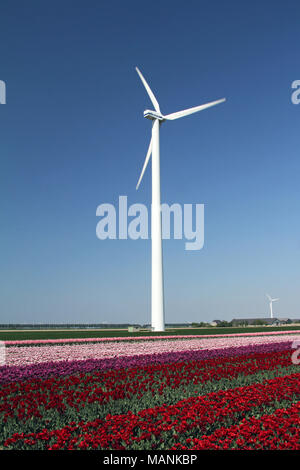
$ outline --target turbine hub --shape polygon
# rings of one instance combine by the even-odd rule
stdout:
[[[163,121],[165,120],[163,116],[155,111],[149,110],[145,110],[144,113],[144,117],[148,119],[153,120],[157,119],[161,121]]]

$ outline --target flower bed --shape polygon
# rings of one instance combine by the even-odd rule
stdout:
[[[299,336],[282,335],[270,336],[257,335],[221,338],[182,338],[170,341],[161,339],[126,342],[84,342],[36,346],[28,345],[8,348],[9,365],[0,367],[0,418],[4,424],[0,431],[0,447],[10,449],[151,449],[284,448],[297,448],[299,417],[300,376],[299,367],[291,362],[292,344]],[[278,418],[280,425],[271,427],[271,423]],[[255,436],[247,434],[249,427],[255,431]]]
[[[74,360],[72,356],[65,360],[61,359],[56,361],[51,360],[51,351],[49,346],[48,362],[38,361],[29,365],[11,366],[8,365],[0,367],[0,384],[18,380],[26,380],[30,378],[44,378],[53,375],[68,375],[77,371],[88,372],[95,370],[119,369],[129,367],[138,367],[153,363],[170,363],[183,360],[201,360],[219,357],[231,357],[259,352],[278,351],[284,350],[290,348],[294,340],[300,337],[289,337],[280,339],[276,337],[276,342],[269,340],[253,342],[248,344],[244,341],[244,345],[234,346],[230,346],[227,342],[226,347],[222,347],[220,342],[214,348],[212,343],[208,349],[198,349],[181,350],[184,346],[180,343],[180,348],[176,345],[179,350],[160,352],[158,349],[153,353],[150,348],[143,349],[144,353],[138,348],[134,349],[134,354],[126,356],[121,354],[118,356],[116,348],[114,351],[115,356],[106,358],[96,359],[86,359]],[[22,362],[22,357],[18,356],[20,365]],[[200,344],[195,345],[200,348]],[[27,358],[29,354],[27,351]]]
[[[195,432],[205,434],[224,422],[229,423],[243,416],[254,408],[256,412],[261,413],[275,401],[292,402],[299,399],[300,393],[300,374],[293,375],[268,381],[262,384],[209,394],[203,397],[197,397],[182,401],[170,406],[155,407],[143,410],[136,414],[129,412],[124,415],[107,415],[105,420],[97,419],[90,422],[71,423],[63,428],[50,431],[45,429],[37,433],[20,434],[16,433],[4,442],[4,447],[14,446],[24,448],[30,448],[41,441],[45,443],[47,449],[111,449],[122,450],[130,448],[143,449],[151,438],[151,449],[160,448],[162,443],[167,442],[171,448],[175,445],[174,441],[186,438],[186,434]]]
[[[172,447],[172,450],[182,450],[186,449],[193,450],[226,450],[230,449],[251,450],[300,450],[300,402],[289,407],[277,410],[271,415],[264,415],[258,418],[243,419],[239,425],[235,425],[228,427],[223,427],[208,436],[204,436],[200,439],[193,439],[189,438],[184,445],[177,443]]]
[[[33,416],[42,417],[45,410],[72,407],[79,411],[79,407],[94,403],[101,404],[126,398],[131,400],[136,395],[140,400],[145,394],[150,393],[152,398],[155,394],[163,395],[167,390],[168,394],[178,389],[183,393],[190,388],[209,382],[217,382],[225,378],[235,378],[253,375],[263,371],[270,371],[290,367],[290,350],[267,353],[257,353],[250,356],[246,355],[235,358],[219,358],[201,361],[176,362],[165,364],[154,364],[141,367],[104,371],[91,374],[77,374],[73,375],[30,380],[23,382],[13,382],[3,386],[0,395],[2,403],[0,409],[5,423],[9,417],[15,416],[18,420],[28,420]]]

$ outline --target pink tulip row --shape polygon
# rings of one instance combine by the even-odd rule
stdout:
[[[154,341],[158,341],[162,339],[162,336],[130,336],[128,337],[110,337],[88,338],[80,338],[48,339],[26,340],[10,340],[4,341],[6,346],[16,346],[42,344],[47,344],[84,343],[107,342],[138,341],[137,342],[153,340]],[[289,330],[285,331],[256,332],[239,333],[204,335],[163,335],[164,340],[184,339],[199,338],[205,338],[240,337],[263,336],[289,334],[297,334],[297,331],[293,330]]]
[[[125,342],[107,342],[89,343],[80,341],[76,344],[50,345],[40,346],[12,346],[6,349],[6,365],[11,366],[17,366],[49,362],[70,361],[78,361],[92,359],[118,358],[127,356],[153,355],[157,354],[190,351],[219,349],[264,344],[275,343],[300,340],[300,335],[287,335],[282,334],[276,336],[276,340],[271,336],[260,336],[256,335],[239,337],[198,337],[196,338],[186,337],[169,341],[165,339],[159,338],[154,341]]]

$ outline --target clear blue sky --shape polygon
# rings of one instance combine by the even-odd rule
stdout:
[[[151,198],[151,173],[149,167],[138,193],[135,188],[150,138],[150,122],[142,118],[144,109],[152,107],[134,69],[138,64],[156,94],[163,112],[168,113],[226,96],[226,103],[181,120],[163,125],[161,136],[161,165],[162,203],[205,203],[205,245],[202,251],[185,251],[183,240],[164,241],[166,322],[199,321],[268,314],[266,292],[281,299],[274,306],[275,315],[300,317],[299,292],[300,268],[300,166],[299,143],[300,107],[291,103],[291,82],[300,78],[299,55],[299,2],[241,1],[106,1],[2,1],[1,5],[0,55],[0,78],[7,84],[7,105],[0,105],[0,223],[1,251],[0,291],[0,322],[150,322],[150,241],[116,240],[100,241],[96,236],[96,208],[101,202],[117,203],[119,195],[127,195],[129,204],[140,202],[149,205]]]

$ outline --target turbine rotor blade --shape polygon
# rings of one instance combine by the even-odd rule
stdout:
[[[139,67],[135,67],[136,70],[147,92],[154,107],[157,112],[161,113],[159,105],[153,93],[145,79],[142,74],[138,68]]]
[[[173,120],[192,114],[203,110],[216,105],[225,101],[227,100],[224,98],[222,99],[211,102],[198,106],[170,114],[162,117],[168,120]]]
[[[270,295],[266,294],[266,295],[270,302],[271,301],[273,300],[271,298]]]
[[[137,191],[141,182],[147,166],[152,152],[152,136],[151,138],[147,153],[142,170],[141,174],[138,181],[136,188]]]
[[[280,300],[279,298],[275,298],[277,299],[272,299],[272,303],[273,302]]]

